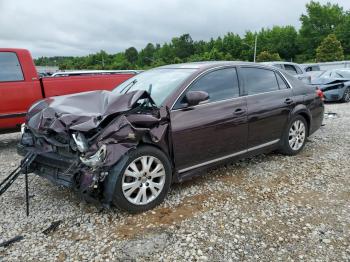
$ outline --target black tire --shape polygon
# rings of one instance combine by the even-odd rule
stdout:
[[[350,87],[347,87],[345,91],[344,92],[343,96],[341,100],[341,102],[350,102]]]
[[[298,116],[293,117],[289,123],[283,135],[282,140],[280,151],[283,154],[292,156],[297,154],[301,151],[302,151],[306,143],[308,132],[308,125],[304,117],[300,115],[296,115]],[[299,148],[295,149],[292,148],[289,141],[290,138],[289,133],[292,127],[297,121],[301,121],[305,128],[305,136],[302,144]]]
[[[151,209],[162,203],[166,196],[170,188],[171,183],[172,179],[172,170],[170,162],[167,156],[160,150],[155,147],[151,146],[140,146],[134,150],[129,153],[128,159],[123,167],[121,172],[117,179],[113,197],[113,205],[122,210],[132,213],[137,213],[146,211]],[[164,168],[165,174],[165,178],[163,187],[160,191],[159,195],[150,202],[146,204],[140,204],[138,205],[130,202],[126,197],[123,192],[122,186],[125,172],[127,167],[134,161],[143,156],[149,156],[154,157],[159,160],[162,164]],[[146,191],[149,192],[150,190]]]

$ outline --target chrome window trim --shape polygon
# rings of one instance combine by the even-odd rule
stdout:
[[[279,142],[280,140],[281,139],[277,139],[257,146],[256,146],[231,154],[218,158],[214,159],[198,164],[182,169],[178,171],[180,174],[194,169],[197,168],[213,163],[233,157],[246,153],[275,144]]]
[[[292,85],[290,83],[283,73],[278,70],[279,69],[271,68],[270,66],[258,65],[259,66],[253,65],[226,65],[222,66],[219,66],[208,69],[204,71],[194,78],[184,89],[175,100],[171,107],[171,112],[175,112],[180,110],[184,110],[186,108],[173,109],[176,103],[193,82],[194,82],[200,77],[205,74],[218,69],[227,68],[235,68],[237,71],[238,77],[239,75],[239,70],[237,70],[237,67],[243,67],[259,68],[269,70],[279,74],[285,81],[288,86],[289,89],[293,89]],[[201,104],[194,106],[190,108],[195,108],[199,106],[205,105],[209,105],[214,103],[223,102],[240,98],[245,97],[258,95],[263,94],[280,91],[286,89],[279,89],[277,90],[269,91],[256,94],[244,95],[236,97],[234,97],[222,100],[210,102],[205,102]],[[239,77],[238,78],[238,82],[240,82]],[[241,87],[241,83],[239,87],[240,88]]]
[[[236,97],[230,98],[222,100],[221,100],[210,102],[203,101],[203,102],[197,105],[189,107],[191,108],[191,109],[199,107],[206,106],[218,103],[221,103],[237,99],[247,97],[245,96],[240,96]],[[181,111],[183,111],[187,108],[190,108],[188,107],[184,107],[186,108],[172,109],[171,112]]]
[[[283,73],[277,70],[281,77],[285,80],[288,85],[290,89],[293,89],[293,87]]]

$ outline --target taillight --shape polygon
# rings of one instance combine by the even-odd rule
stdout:
[[[316,94],[323,102],[324,100],[324,92],[323,94],[322,90],[320,90],[317,86],[316,89]]]

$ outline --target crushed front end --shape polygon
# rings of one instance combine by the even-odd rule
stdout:
[[[145,100],[151,100],[146,91],[138,91],[128,94],[111,97],[110,92],[98,91],[69,96],[59,97],[39,102],[29,110],[26,123],[22,130],[22,139],[18,146],[19,154],[24,155],[28,152],[35,152],[37,156],[30,171],[58,185],[62,185],[74,189],[87,199],[96,200],[106,205],[110,204],[114,188],[113,182],[120,171],[117,166],[127,155],[129,151],[137,147],[138,143],[150,143],[162,148],[165,152],[169,152],[168,121],[168,111],[164,108],[158,108]],[[98,103],[92,108],[85,105],[91,101]]]

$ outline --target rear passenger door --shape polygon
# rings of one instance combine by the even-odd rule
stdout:
[[[288,119],[294,103],[291,89],[282,77],[279,72],[265,68],[251,67],[240,67],[239,72],[244,84],[244,91],[247,98],[248,118],[248,148],[263,146],[269,144],[277,143],[281,136],[287,124]]]
[[[216,69],[205,74],[187,88],[179,98],[175,104],[171,113],[171,121],[173,141],[173,147],[176,165],[180,173],[211,163],[214,163],[235,153],[246,149],[248,133],[247,117],[246,98],[240,96],[240,92],[238,78],[236,68],[228,68]],[[188,106],[184,101],[184,97],[188,91],[206,91],[209,95],[209,100],[196,106]]]

